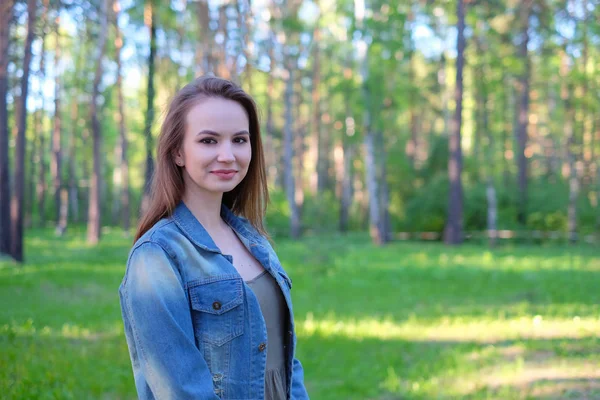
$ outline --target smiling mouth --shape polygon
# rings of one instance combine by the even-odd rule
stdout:
[[[238,172],[234,170],[219,170],[217,171],[211,171],[211,173],[222,179],[230,179]]]

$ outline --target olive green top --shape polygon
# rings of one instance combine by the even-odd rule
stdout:
[[[246,282],[257,298],[265,321],[267,332],[267,355],[265,379],[265,400],[280,400],[286,398],[286,386],[285,339],[286,304],[282,293],[275,279],[266,270],[259,275],[251,280]]]

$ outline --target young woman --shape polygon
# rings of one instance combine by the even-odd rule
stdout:
[[[232,82],[214,77],[204,77],[193,81],[178,92],[169,106],[158,142],[156,169],[152,185],[152,197],[138,229],[119,291],[125,330],[138,394],[140,399],[277,399],[308,399],[301,364],[295,357],[296,342],[290,292],[292,282],[282,267],[268,240],[262,223],[268,196],[263,152],[256,106],[252,98]]]

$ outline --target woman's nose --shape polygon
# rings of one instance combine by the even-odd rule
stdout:
[[[231,162],[235,160],[231,145],[227,143],[226,144],[222,144],[219,149],[217,161],[222,162]]]

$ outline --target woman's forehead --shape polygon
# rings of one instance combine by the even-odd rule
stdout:
[[[195,133],[205,130],[214,132],[220,134],[234,134],[243,131],[249,131],[249,119],[246,111],[242,105],[235,101],[221,98],[207,98],[198,103],[191,108],[186,116],[187,130],[192,131]]]

